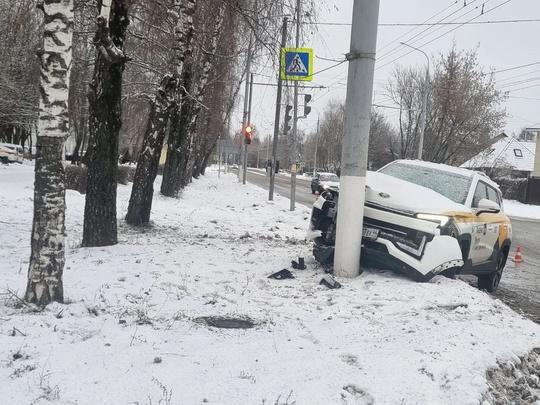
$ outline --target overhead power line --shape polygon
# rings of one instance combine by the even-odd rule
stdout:
[[[492,72],[486,73],[483,74],[485,75],[492,74],[490,73],[496,74],[512,70],[514,70],[518,69],[535,65],[540,64],[540,60],[539,62],[535,62],[527,64],[517,66],[505,69],[497,70]]]
[[[399,27],[399,26],[408,27],[435,26],[460,25],[474,25],[497,24],[524,23],[540,22],[540,19],[518,19],[514,20],[504,20],[482,21],[445,22],[425,23],[379,23],[378,26],[381,27],[390,27],[394,26]],[[313,25],[343,26],[351,26],[351,23],[325,22],[320,22],[318,23],[310,23]]]
[[[384,46],[377,51],[379,53],[386,48],[391,45],[401,40],[402,38],[416,30],[416,29],[420,27],[417,26],[408,31],[389,43],[385,46]],[[422,22],[426,23],[443,13],[450,8],[452,7],[455,3],[448,6],[427,19]],[[445,17],[438,21],[443,21]]]
[[[474,17],[467,21],[467,23],[472,21],[508,3],[513,0],[507,0],[495,6],[488,10],[484,10],[484,6],[491,0],[487,0],[486,2],[482,4],[482,13]],[[464,25],[465,23],[457,26],[453,28],[421,45],[417,45],[416,47],[420,48],[431,43],[452,32]],[[376,70],[395,62],[395,60],[391,60],[393,61],[388,62],[381,66],[376,67]],[[425,36],[414,41],[410,41],[412,44],[426,37]],[[395,59],[399,59],[414,51],[411,51]]]
[[[538,85],[533,85],[520,88],[516,89],[507,90],[505,91],[509,93],[512,92],[519,91],[540,86],[540,84],[536,84]]]
[[[381,49],[383,49],[392,44],[397,44],[394,48],[381,55],[379,50],[378,60],[379,62],[383,59],[395,55],[395,52],[402,49],[401,42],[405,42],[409,44],[413,44],[433,32],[428,32],[433,29],[433,26],[428,26],[422,30],[411,37],[406,39],[404,37],[413,32],[417,27],[400,36]],[[460,12],[464,8],[469,6],[477,0],[474,0],[462,8],[454,11],[438,20],[437,23],[442,22],[455,14]],[[454,21],[459,18],[460,18],[474,10],[469,11],[464,14],[460,15],[452,21]],[[440,12],[425,21],[426,22],[439,15],[441,12]],[[453,6],[453,5],[444,9],[442,12],[446,11],[449,8]],[[437,31],[443,27],[439,27],[434,30]],[[418,37],[424,34],[426,33],[423,37],[419,38]],[[415,51],[409,50],[408,54]]]

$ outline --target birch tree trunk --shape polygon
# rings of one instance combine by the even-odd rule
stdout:
[[[41,6],[45,16],[44,37],[44,46],[39,54],[41,75],[40,90],[40,110],[38,128],[36,165],[35,170],[34,213],[31,243],[31,252],[25,301],[41,306],[45,306],[54,301],[63,303],[63,272],[65,261],[65,174],[62,155],[65,140],[69,134],[68,107],[68,94],[70,74],[73,30],[73,0],[44,0]]]
[[[177,87],[177,81],[171,75],[166,75],[162,80],[160,87],[152,103],[145,136],[143,142],[142,150],[138,157],[136,170],[126,218],[126,222],[132,225],[143,225],[149,223],[154,191],[153,184],[157,175],[160,158],[166,131],[166,127],[170,110],[172,105],[172,99]]]
[[[193,40],[194,30],[193,17],[197,8],[197,0],[185,0],[185,6],[182,0],[174,0],[175,7],[183,7],[183,15],[189,18],[178,19],[178,23],[175,31],[177,38],[178,45],[176,51],[176,69],[175,73],[179,83],[176,96],[174,108],[171,113],[167,156],[165,164],[161,189],[161,193],[166,196],[173,197],[178,196],[179,188],[174,178],[178,173],[178,168],[180,163],[179,158],[181,151],[181,139],[178,130],[180,126],[180,121],[182,104],[186,89],[184,87],[185,77],[191,75],[191,69],[193,49]]]
[[[100,15],[97,21],[97,30],[93,41],[98,51],[89,92],[89,119],[90,141],[88,147],[88,158],[85,162],[88,168],[88,172],[82,246],[105,246],[117,244],[117,215],[116,206],[118,163],[118,144],[119,132],[122,124],[121,117],[122,76],[127,59],[123,52],[125,32],[129,23],[127,0],[103,0]]]
[[[225,3],[221,3],[217,11],[217,15],[214,22],[213,29],[203,61],[202,70],[197,83],[195,83],[193,71],[193,60],[184,68],[183,77],[183,89],[185,93],[183,97],[177,124],[172,127],[174,131],[168,142],[170,146],[165,167],[161,191],[163,195],[173,197],[178,195],[179,191],[191,181],[192,173],[191,167],[193,163],[192,158],[192,149],[193,137],[196,130],[198,115],[201,109],[203,96],[208,80],[214,54],[216,50],[223,23],[225,8]]]
[[[174,0],[172,9],[176,16],[175,38],[178,44],[176,51],[172,78],[169,74],[164,77],[153,101],[141,152],[139,156],[131,195],[126,218],[126,222],[132,225],[143,225],[148,223],[150,219],[153,196],[153,184],[157,175],[158,167],[166,131],[166,125],[169,120],[171,110],[179,104],[180,91],[178,85],[184,69],[186,55],[191,55],[190,45],[193,37],[193,18],[196,8],[196,1],[190,0],[185,3],[181,0]]]

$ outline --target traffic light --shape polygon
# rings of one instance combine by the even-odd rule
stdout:
[[[291,111],[293,107],[290,105],[286,105],[285,115],[284,132],[287,133],[291,128],[290,122],[292,118],[291,113]]]
[[[251,125],[247,125],[244,127],[245,143],[247,145],[251,144],[252,135],[253,131],[253,127]]]
[[[305,94],[304,97],[304,117],[305,117],[310,113],[311,109],[312,108],[308,106],[308,104],[311,100],[312,96],[309,94]]]

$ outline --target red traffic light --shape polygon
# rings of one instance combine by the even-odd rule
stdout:
[[[251,125],[247,125],[244,127],[245,143],[246,144],[250,144],[253,131],[253,127]]]

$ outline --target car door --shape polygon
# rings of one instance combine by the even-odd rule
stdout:
[[[496,257],[496,251],[500,228],[500,214],[490,213],[485,212],[476,215],[472,224],[471,241],[471,248],[469,257],[472,261],[473,266],[492,260]],[[483,181],[479,180],[476,185],[471,205],[474,212],[478,211],[478,205],[481,199],[486,199],[494,202],[501,206],[500,194],[491,186]]]

